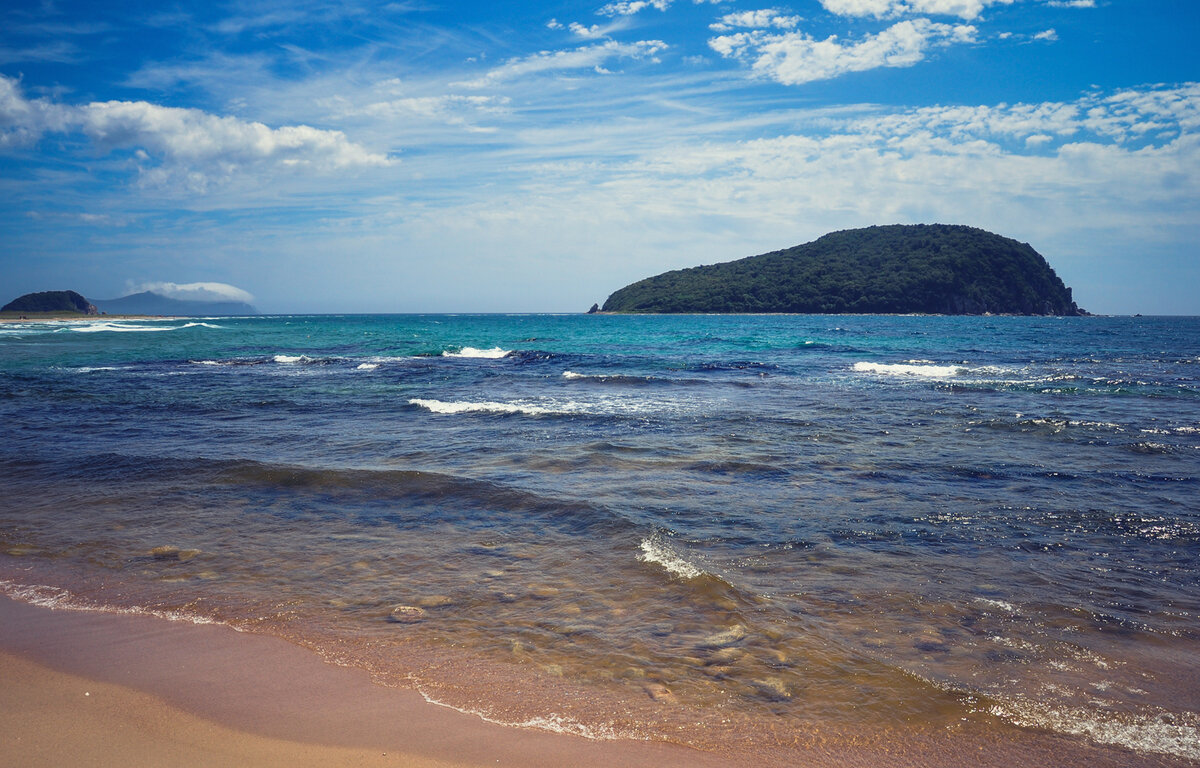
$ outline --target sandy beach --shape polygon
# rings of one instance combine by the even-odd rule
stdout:
[[[446,766],[649,766],[720,766],[727,762],[684,748],[640,742],[592,741],[573,736],[499,726],[425,701],[417,692],[376,686],[361,671],[329,665],[310,653],[276,638],[236,632],[224,626],[187,624],[144,616],[53,610],[0,598],[0,741],[7,744],[0,765],[11,766],[380,766],[439,768]]]

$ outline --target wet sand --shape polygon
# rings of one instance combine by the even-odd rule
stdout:
[[[796,751],[767,758],[742,753],[718,755],[671,744],[641,741],[591,740],[578,736],[502,726],[427,701],[416,691],[377,685],[361,670],[331,665],[313,653],[275,637],[235,631],[224,625],[200,625],[140,615],[51,609],[0,597],[0,745],[0,766],[45,767],[56,766],[399,766],[411,768],[470,768],[478,766],[708,768],[769,765],[846,767],[979,765],[1012,768],[1052,765],[1086,768],[1179,767],[1193,764],[1185,760],[1131,753],[1037,731],[956,729],[944,733],[896,732],[875,734],[855,743],[838,738],[816,740]]]
[[[425,701],[417,692],[374,685],[362,671],[329,665],[309,652],[276,638],[236,632],[224,626],[187,624],[143,616],[54,610],[0,598],[0,742],[6,745],[0,764],[17,766],[317,765],[438,767],[443,766],[719,766],[731,763],[691,749],[647,742],[591,741],[580,737],[499,726]]]

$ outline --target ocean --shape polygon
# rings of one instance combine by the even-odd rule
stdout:
[[[975,743],[979,739],[1098,751],[1116,764],[1179,765],[1200,761],[1200,318],[841,316],[394,315],[115,320],[0,325],[0,590],[12,598],[67,609],[135,612],[282,636],[336,663],[366,668],[380,683],[415,687],[429,700],[503,723],[602,738],[662,739],[774,764],[837,762],[841,750],[930,743]]]

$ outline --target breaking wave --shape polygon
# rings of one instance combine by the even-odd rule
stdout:
[[[858,362],[853,365],[854,372],[893,376],[921,377],[928,378],[943,379],[956,377],[964,370],[961,366],[953,365],[939,365],[924,361],[909,361],[905,363],[887,364],[867,362]]]
[[[482,349],[471,347],[463,347],[458,352],[454,352],[447,350],[442,352],[442,357],[459,358],[482,359],[500,359],[510,354],[512,350],[506,350],[497,346],[489,349]]]
[[[705,571],[690,562],[673,548],[658,535],[655,535],[642,539],[639,545],[641,552],[637,557],[640,561],[660,566],[673,575],[685,579],[694,579],[706,574]]]

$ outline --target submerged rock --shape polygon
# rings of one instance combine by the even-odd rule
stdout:
[[[398,605],[393,607],[386,620],[393,623],[415,623],[423,620],[427,612],[422,607],[407,605]]]
[[[198,549],[181,549],[178,547],[170,545],[163,545],[151,549],[147,554],[157,560],[174,561],[185,562],[192,559],[202,552]]]
[[[775,701],[782,701],[790,699],[793,696],[785,681],[777,677],[770,677],[766,678],[752,680],[751,684],[760,694],[769,699]]]
[[[651,699],[658,702],[671,703],[676,703],[677,699],[675,695],[666,685],[659,683],[650,683],[644,686],[644,690]]]
[[[722,648],[734,645],[742,641],[747,635],[746,629],[743,625],[737,624],[724,631],[710,635],[703,639],[697,646],[701,648]]]

